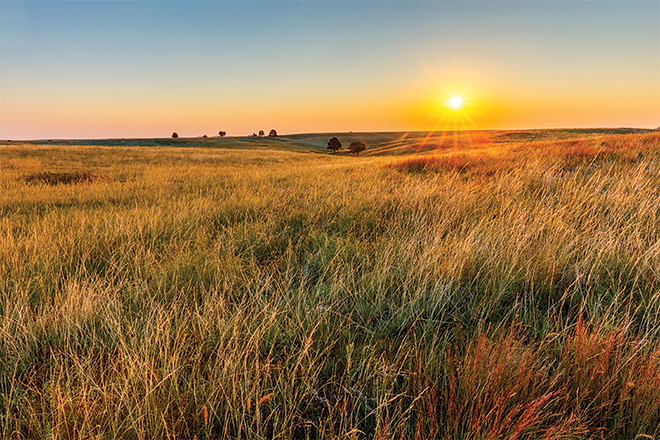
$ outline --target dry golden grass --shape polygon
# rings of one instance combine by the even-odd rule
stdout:
[[[489,142],[466,142],[466,148],[443,147],[403,158],[391,152],[410,147],[395,139],[386,156],[352,157],[287,151],[210,148],[0,145],[0,437],[9,439],[286,438],[465,438],[496,439],[657,438],[660,434],[660,229],[659,134],[550,133],[555,140],[517,132],[492,135]],[[95,181],[27,182],[26,178],[43,173],[103,175],[108,178]]]

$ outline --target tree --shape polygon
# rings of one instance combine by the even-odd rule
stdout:
[[[179,136],[177,132],[173,132],[171,136],[173,138],[178,138]]]
[[[260,130],[258,135],[260,136],[258,137],[263,137],[265,133],[264,132],[263,130]]]
[[[367,146],[362,142],[357,141],[355,142],[351,142],[348,147],[351,152],[352,153],[358,155],[362,151],[366,150]]]
[[[334,152],[332,153],[336,153],[336,151],[342,149],[343,147],[341,143],[338,139],[337,137],[333,137],[327,142],[328,147],[326,147]]]
[[[220,137],[224,137],[226,134],[226,132],[224,131],[219,131],[218,134]]]
[[[268,135],[270,137],[276,137],[278,136],[276,130],[272,129],[271,129]]]

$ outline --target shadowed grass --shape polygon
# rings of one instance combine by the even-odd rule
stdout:
[[[45,172],[26,176],[25,180],[29,183],[45,183],[50,185],[61,184],[92,183],[103,180],[108,180],[108,176],[97,175],[83,172],[63,173]]]

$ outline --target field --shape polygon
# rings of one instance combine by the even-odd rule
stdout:
[[[11,142],[0,143],[0,437],[6,439],[289,439],[377,438],[382,439],[660,439],[660,132],[637,130],[542,130],[507,132],[327,134],[256,138]],[[327,153],[326,142],[334,134],[344,143],[362,139],[370,148],[360,155]]]

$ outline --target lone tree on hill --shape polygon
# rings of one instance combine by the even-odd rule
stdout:
[[[226,134],[226,132],[224,131],[219,131],[218,134],[220,137],[224,137]]]
[[[177,132],[173,132],[171,136],[173,138],[178,138],[179,136]]]
[[[352,153],[358,155],[362,151],[366,150],[367,149],[367,145],[362,142],[357,141],[355,142],[351,142],[348,147],[351,152]]]
[[[337,137],[333,137],[327,142],[328,147],[327,148],[333,151],[333,153],[343,148],[342,144],[341,143],[338,139]]]
[[[270,137],[276,137],[278,136],[276,131],[275,129],[271,129],[268,135]]]

